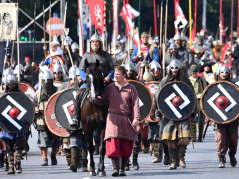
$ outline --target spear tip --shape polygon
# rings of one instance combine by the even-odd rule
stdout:
[[[67,8],[67,3],[66,1],[65,8],[66,10]]]

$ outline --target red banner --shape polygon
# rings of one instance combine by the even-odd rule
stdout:
[[[105,7],[104,0],[86,0],[86,2],[85,3],[89,5],[89,8],[91,20],[91,25],[95,25],[95,29],[98,29],[99,32],[104,32],[105,22],[105,9],[104,9]]]

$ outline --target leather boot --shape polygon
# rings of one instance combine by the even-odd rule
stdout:
[[[163,161],[164,165],[169,165],[170,161],[169,153],[168,148],[165,144],[163,140],[163,148],[165,156],[164,154],[164,160]]]
[[[16,174],[17,173],[22,173],[21,162],[16,162],[15,167]]]
[[[2,152],[0,155],[0,168],[3,168],[4,164],[4,154]]]
[[[120,167],[119,176],[126,176],[125,169],[124,171],[125,165],[127,162],[128,158],[121,158],[120,161]]]
[[[95,149],[93,154],[95,155],[99,155],[99,149],[100,141],[95,141]]]
[[[113,171],[112,176],[115,177],[119,175],[119,158],[111,158],[113,169]]]
[[[78,160],[79,148],[75,147],[71,148],[71,155],[72,159],[71,157],[71,163],[70,168],[72,171],[73,172],[77,172],[77,164]]]
[[[230,159],[230,163],[232,167],[235,167],[237,165],[237,161],[234,154],[233,156],[229,150],[228,156],[229,154]]]
[[[51,154],[51,165],[57,165],[57,162],[56,155]]]
[[[203,137],[203,134],[204,124],[200,124],[199,127],[199,133],[198,142],[203,142],[202,135]]]
[[[47,158],[43,158],[41,166],[48,166],[48,159]]]
[[[225,164],[224,157],[225,159],[224,155],[219,155],[219,162],[220,160],[218,167],[219,168],[225,168]]]
[[[88,160],[87,159],[83,159],[83,166],[82,171],[84,172],[88,172],[87,163],[88,165]]]
[[[9,167],[8,158],[7,159],[7,154],[6,153],[8,152],[6,152],[4,158],[5,167],[5,171],[8,171]]]
[[[125,169],[123,170],[128,171],[130,170],[130,165],[129,167],[130,163],[129,159],[128,157],[126,164],[125,165]]]
[[[77,167],[79,170],[82,166],[83,162],[82,152],[82,149],[79,149],[79,153],[78,158]]]
[[[14,166],[9,166],[9,168],[7,174],[15,174]]]
[[[185,155],[187,147],[186,145],[179,145],[178,148],[178,152],[179,164],[182,168],[186,168],[185,157]]]
[[[137,160],[138,158],[138,154],[133,154],[133,167],[136,171],[137,170],[139,169],[139,165]]]
[[[47,166],[48,164],[47,154],[48,150],[47,148],[41,148],[42,159],[43,159],[41,166]]]
[[[169,152],[169,154],[171,162],[170,166],[168,168],[169,170],[173,170],[177,169],[176,160],[177,162],[177,150],[172,148],[168,148]]]

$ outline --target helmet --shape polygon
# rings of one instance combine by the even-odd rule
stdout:
[[[76,77],[76,73],[73,71],[69,73],[69,81],[71,78],[74,84]]]
[[[72,53],[73,52],[75,52],[75,49],[79,49],[79,47],[77,43],[75,41],[71,46]]]
[[[157,36],[156,35],[153,39],[153,43],[159,43],[159,37]]]
[[[225,65],[220,65],[218,69],[217,70],[216,75],[222,74],[221,73],[225,76],[228,74],[230,74],[231,71],[229,67]]]
[[[4,70],[2,77],[3,75],[3,77],[9,75],[14,75],[14,71],[10,68],[6,68],[8,69]]]
[[[157,70],[157,68],[161,69],[161,67],[159,63],[155,61],[152,61],[150,67],[151,72],[153,69]]]
[[[64,45],[71,45],[73,41],[69,36],[67,36],[64,41]]]
[[[181,36],[181,40],[183,40],[187,41],[187,38],[182,32]]]
[[[56,62],[53,68],[53,75],[55,72],[58,77],[58,72],[63,72],[63,70],[60,63],[58,62]]]
[[[24,68],[22,64],[20,64],[20,71],[24,71]],[[17,69],[18,69],[18,65],[17,64],[14,70]]]
[[[96,33],[91,37],[90,42],[93,40],[97,40],[101,42],[101,40],[98,34]]]
[[[7,76],[4,76],[2,79],[2,84],[5,85],[6,84],[6,80]]]
[[[135,71],[135,69],[134,65],[130,62],[131,63],[126,63],[125,66],[124,66],[127,72],[130,73],[131,70]]]
[[[73,66],[69,69],[69,73],[73,72],[73,71],[77,72],[75,71],[79,70],[77,66],[78,65],[74,65],[75,69],[74,70]]]
[[[151,81],[152,80],[152,76],[150,72],[149,72],[147,67],[145,65],[145,71],[143,75],[143,80],[146,81]]]
[[[214,38],[210,35],[209,37],[208,35],[207,41],[209,42],[213,42],[214,40]]]
[[[199,32],[197,35],[197,38],[199,38],[203,39],[203,37]]]
[[[173,50],[178,49],[177,45],[174,43],[172,43],[169,48],[169,50],[172,50],[175,51]]]
[[[178,60],[172,60],[169,65],[169,69],[171,69],[171,71],[175,72],[176,70],[177,72],[180,67],[181,69],[181,62]]]
[[[148,63],[145,58],[140,65],[140,67],[143,67],[148,66]]]
[[[53,80],[54,79],[53,74],[51,71],[47,70],[45,70],[42,77],[42,80],[45,80],[46,83],[48,79],[52,79]]]
[[[58,43],[57,34],[55,37],[54,35],[53,41],[49,44],[57,44],[59,47],[60,45],[59,41]]]
[[[14,75],[7,75],[6,80],[6,85],[11,85],[19,83],[18,82],[17,77]]]
[[[17,75],[18,73],[18,68],[15,68],[14,71],[14,75]],[[20,70],[20,75],[23,75],[22,70]]]
[[[178,33],[176,33],[173,39],[175,40],[173,41],[178,40],[182,40],[182,38],[180,34]]]
[[[125,37],[122,37],[124,38],[120,40],[120,43],[126,43],[126,41],[127,41]]]

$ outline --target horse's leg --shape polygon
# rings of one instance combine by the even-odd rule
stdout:
[[[90,131],[87,136],[88,150],[90,154],[90,167],[89,176],[96,176],[95,169],[95,165],[93,155],[94,151],[93,140],[93,129],[91,133]]]
[[[100,141],[100,155],[98,167],[98,173],[97,171],[98,176],[106,176],[106,172],[103,170],[105,169],[104,162],[105,150],[106,152],[105,145],[104,137],[105,133],[105,130],[101,130]]]

